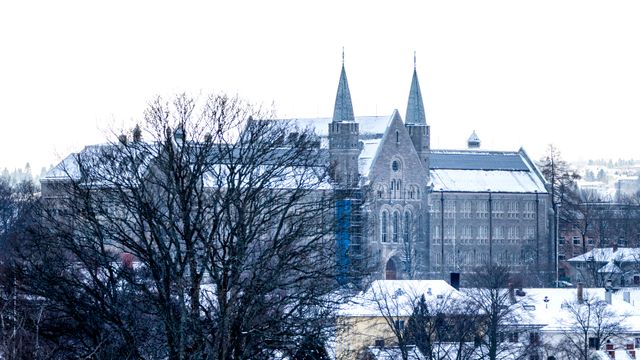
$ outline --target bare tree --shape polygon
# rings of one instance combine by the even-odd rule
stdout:
[[[25,302],[18,292],[17,279],[14,269],[15,259],[12,247],[24,239],[25,230],[32,219],[32,210],[37,198],[34,185],[28,178],[17,182],[1,176],[0,181],[0,357],[8,359],[25,359],[35,357],[34,349],[43,350],[38,348],[38,338],[32,334],[32,329],[38,325],[39,308],[24,307]]]
[[[370,297],[365,300],[372,302],[383,319],[391,333],[394,344],[400,352],[402,360],[409,360],[412,343],[408,334],[405,329],[406,322],[413,308],[417,295],[413,293],[406,293],[403,289],[399,288],[392,293],[387,292],[390,289],[381,286],[379,282],[375,282],[368,293]],[[375,322],[372,326],[379,326]]]
[[[523,300],[517,303],[511,280],[511,272],[509,267],[492,263],[487,263],[477,268],[475,272],[470,275],[469,283],[471,287],[466,290],[470,305],[475,307],[479,313],[483,315],[481,325],[484,335],[481,341],[483,345],[479,348],[483,357],[492,360],[510,358],[517,358],[532,350],[528,347],[517,347],[503,346],[502,341],[506,334],[517,330],[520,323],[520,311]]]
[[[563,303],[562,309],[567,317],[567,323],[563,333],[563,340],[560,345],[559,351],[563,352],[568,358],[584,360],[590,360],[593,352],[601,349],[607,341],[615,338],[625,332],[626,327],[622,324],[627,315],[614,311],[610,305],[604,300],[585,294],[583,299],[579,298],[575,301]]]
[[[205,359],[257,359],[296,348],[309,336],[324,337],[337,295],[335,252],[332,234],[334,201],[327,177],[327,158],[314,135],[302,129],[293,130],[284,122],[258,120],[269,116],[233,97],[211,96],[201,108],[188,96],[180,96],[170,105],[157,98],[145,113],[144,121],[128,136],[122,135],[107,145],[91,147],[65,161],[57,171],[56,181],[48,182],[44,224],[38,237],[22,249],[22,290],[45,305],[46,322],[40,331],[58,347],[58,357]]]
[[[544,176],[550,184],[550,190],[553,210],[557,210],[559,206],[566,209],[565,203],[575,201],[575,181],[581,177],[578,174],[570,169],[567,163],[562,158],[560,151],[553,144],[549,144],[547,148],[547,154],[539,161],[539,165]]]
[[[405,359],[411,359],[417,348],[424,358],[429,360],[454,359],[460,360],[471,359],[474,352],[474,340],[480,336],[480,316],[476,308],[467,303],[461,293],[440,288],[440,284],[427,285],[417,282],[406,281],[385,283],[375,281],[365,295],[366,302],[371,304],[375,315],[364,319],[367,323],[356,326],[368,333],[389,334],[384,340],[385,344],[381,351],[386,351],[389,356],[395,356]],[[378,321],[372,321],[372,318],[382,319],[382,323]],[[392,288],[397,284],[399,288]]]
[[[434,301],[427,301],[423,295],[415,303],[413,312],[408,321],[406,330],[410,343],[415,344],[428,360],[461,360],[472,359],[475,353],[475,342],[480,336],[482,317],[474,306],[470,306],[466,299],[450,295]]]

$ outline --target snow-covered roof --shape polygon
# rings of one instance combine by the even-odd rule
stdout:
[[[368,177],[370,169],[382,139],[378,138],[379,139],[374,139],[362,140],[361,142],[363,146],[360,154],[358,163],[359,171],[362,177]]]
[[[424,295],[427,302],[438,301],[445,301],[450,297],[457,297],[460,293],[443,280],[376,280],[371,284],[367,290],[354,297],[351,301],[343,305],[337,313],[341,316],[381,316],[381,311],[380,306],[392,307],[393,316],[408,316],[412,315],[414,302]]]
[[[244,184],[235,183],[241,187],[246,186],[266,185],[269,189],[295,189],[318,190],[330,190],[332,186],[329,180],[322,171],[314,171],[315,169],[311,167],[295,166],[278,167],[277,171],[274,171],[273,167],[267,165],[263,166],[251,166],[250,170],[257,176],[253,177],[242,177]],[[214,188],[229,186],[229,180],[227,177],[230,170],[223,164],[217,164],[208,172],[204,174],[204,183],[205,187]],[[268,173],[268,181],[263,183],[266,178],[259,179],[261,174]],[[247,183],[252,180],[255,183]],[[236,172],[238,166],[236,164]]]
[[[597,273],[610,274],[619,274],[624,272],[612,261],[610,261],[605,265],[599,269],[598,269]]]
[[[430,158],[431,181],[434,191],[467,192],[480,192],[537,193],[547,193],[545,181],[535,166],[528,158],[523,149],[517,152],[473,150],[432,150]]]
[[[475,170],[431,169],[431,180],[434,191],[484,192],[488,191],[495,192],[522,193],[547,193],[546,189],[540,178],[533,173],[524,171],[497,171]]]
[[[103,144],[90,145],[86,146],[78,153],[72,153],[70,154],[54,167],[47,172],[41,179],[42,182],[73,178],[74,179],[79,179],[81,175],[77,157],[89,158],[93,156],[99,156],[100,152],[107,150],[114,144],[108,144]]]
[[[608,263],[613,261],[622,262],[633,262],[640,261],[640,248],[617,248],[614,252],[614,248],[608,247],[610,248],[596,248],[578,256],[572,258],[567,261],[572,262],[588,262],[586,261],[604,262]]]
[[[523,324],[542,326],[540,330],[553,332],[565,330],[572,326],[572,316],[566,306],[582,306],[577,304],[577,288],[524,288],[526,295],[522,312],[526,316],[522,316]],[[640,308],[622,300],[622,291],[619,290],[612,295],[612,301],[610,305],[607,305],[612,313],[620,317],[629,332],[635,332],[640,331]],[[606,288],[586,288],[582,290],[584,299],[590,298],[605,301]]]

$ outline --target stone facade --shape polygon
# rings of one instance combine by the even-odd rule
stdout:
[[[449,278],[451,272],[464,273],[489,260],[511,266],[517,271],[533,274],[537,283],[548,282],[554,266],[552,239],[549,226],[550,204],[546,181],[522,149],[515,152],[492,152],[479,149],[480,140],[474,132],[468,150],[432,150],[430,146],[430,129],[426,122],[423,102],[415,68],[413,73],[405,123],[396,109],[390,117],[354,117],[345,70],[342,66],[334,114],[328,125],[328,140],[336,188],[359,193],[361,217],[354,221],[362,224],[351,233],[357,245],[349,255],[370,259],[376,278],[403,279]],[[329,119],[295,119],[303,125],[311,124],[321,131]]]

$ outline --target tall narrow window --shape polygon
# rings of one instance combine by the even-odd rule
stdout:
[[[383,211],[382,215],[381,226],[381,241],[383,242],[387,242],[388,230],[388,215],[386,211]]]
[[[403,236],[403,241],[406,243],[410,241],[411,235],[411,213],[407,211],[407,212],[404,213]]]
[[[400,221],[398,212],[394,212],[393,214],[392,225],[392,241],[394,242],[398,242],[399,232],[399,221]]]

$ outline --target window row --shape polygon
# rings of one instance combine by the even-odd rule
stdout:
[[[421,194],[419,186],[415,185],[408,185],[403,190],[402,184],[402,180],[398,179],[392,179],[389,185],[389,190],[384,186],[378,186],[376,192],[376,196],[380,199],[385,198],[398,199],[396,198],[413,199],[420,199]]]
[[[489,254],[488,251],[481,251],[472,250],[466,251],[448,252],[444,254],[444,265],[452,265],[463,266],[467,265],[472,266],[488,262],[489,258]],[[499,264],[508,265],[520,265],[530,263],[535,259],[535,253],[523,249],[519,251],[507,251],[507,250],[495,252],[492,260]],[[442,265],[442,253],[437,252],[432,255],[432,260],[434,265]]]
[[[412,229],[412,216],[410,212],[406,211],[401,215],[399,211],[394,211],[390,214],[384,209],[381,214],[380,231],[380,241],[384,243],[390,242],[397,243],[401,241],[406,242],[410,241],[413,232]]]
[[[442,212],[445,218],[455,218],[456,214],[461,218],[488,218],[488,214],[491,213],[493,218],[514,218],[535,219],[536,201],[516,201],[494,200],[467,200],[463,201],[449,200],[444,200],[444,211],[442,211],[441,206],[442,201],[436,198],[431,200],[430,209],[433,217],[439,217]],[[458,211],[455,210],[458,205]]]
[[[461,239],[488,239],[490,236],[494,239],[533,239],[536,235],[534,226],[521,227],[519,226],[503,226],[499,225],[493,226],[492,234],[489,234],[489,226],[487,225],[474,226],[468,225],[459,226],[447,225],[444,226],[444,234],[441,233],[441,225],[434,225],[431,229],[431,237],[434,241],[444,237],[445,240],[454,238]]]

